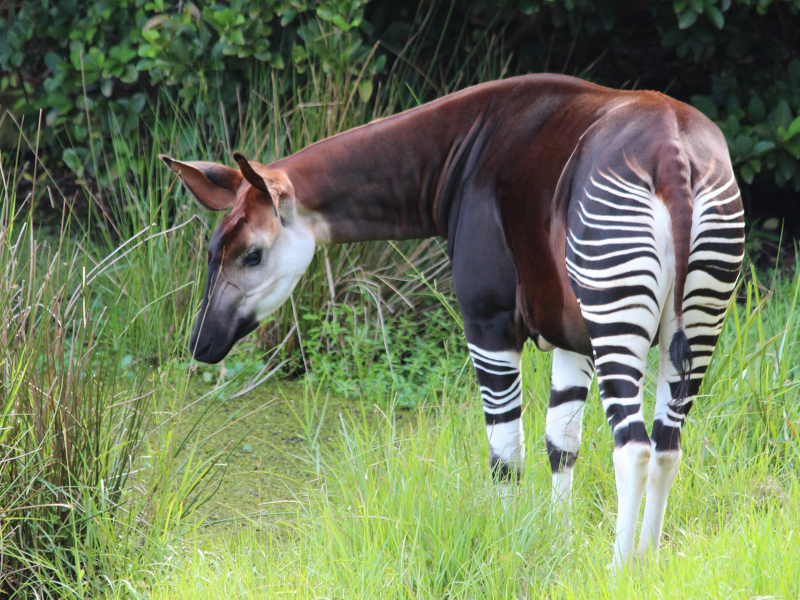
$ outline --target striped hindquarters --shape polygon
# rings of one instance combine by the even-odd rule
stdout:
[[[684,323],[693,358],[688,393],[689,399],[696,395],[720,334],[727,307],[739,273],[744,251],[744,230],[743,211],[740,194],[733,175],[729,172],[724,176],[719,176],[714,182],[702,181],[692,190],[695,197],[693,213],[688,271],[683,302]]]
[[[632,169],[630,175],[623,177],[611,169],[594,171],[569,218],[567,236],[566,265],[592,344],[599,385],[605,411],[618,446],[631,440],[648,441],[643,422],[641,393],[647,354],[657,329],[665,299],[672,285],[670,269],[665,269],[664,261],[671,239],[668,211],[655,194],[652,181]]]

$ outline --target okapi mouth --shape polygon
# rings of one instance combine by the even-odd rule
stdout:
[[[220,327],[207,319],[203,323],[202,318],[198,320],[190,342],[190,350],[194,358],[199,361],[210,364],[216,364],[226,357],[236,342],[255,330],[259,324],[253,316],[239,319],[236,327],[232,330],[227,327]],[[200,328],[202,323],[202,331]]]

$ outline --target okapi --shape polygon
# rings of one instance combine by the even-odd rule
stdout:
[[[552,469],[552,497],[566,511],[580,442],[584,404],[594,372],[615,444],[613,455],[618,502],[613,565],[620,568],[633,553],[640,505],[647,490],[638,554],[657,553],[668,495],[681,463],[680,433],[713,353],[743,257],[743,209],[724,138],[717,126],[693,108],[656,92],[612,90],[565,76],[529,75],[480,85],[324,140],[264,167],[234,153],[239,169],[208,162],[182,162],[160,156],[204,207],[215,211],[232,209],[210,238],[205,294],[190,345],[195,359],[212,364],[224,358],[234,344],[287,299],[320,244],[439,237],[446,239],[456,294],[483,401],[493,474],[500,480],[517,480],[525,452],[521,413],[521,350],[528,337],[542,350],[554,349],[550,400],[546,420],[546,447]],[[660,352],[654,423],[648,436],[643,419],[643,385],[648,349],[657,343]]]

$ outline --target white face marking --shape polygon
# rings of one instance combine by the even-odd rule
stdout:
[[[269,246],[268,239],[255,237],[252,245],[262,249],[262,261],[258,267],[243,267],[247,272],[240,278],[240,288],[245,291],[239,309],[243,314],[253,314],[259,322],[279,308],[288,298],[312,260],[315,247],[315,239],[313,231],[309,225],[299,219],[294,222],[280,227],[273,243]]]

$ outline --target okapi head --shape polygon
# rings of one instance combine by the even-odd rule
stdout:
[[[285,174],[256,163],[249,163],[242,154],[234,153],[239,169],[208,162],[179,162],[161,154],[160,159],[180,177],[185,186],[204,208],[215,211],[233,209],[224,218],[211,237],[208,253],[208,275],[200,313],[191,338],[190,350],[197,360],[208,363],[216,363],[223,359],[237,341],[255,329],[260,321],[280,307],[289,296],[311,261],[315,246],[314,233],[297,218],[297,207],[292,186]]]

